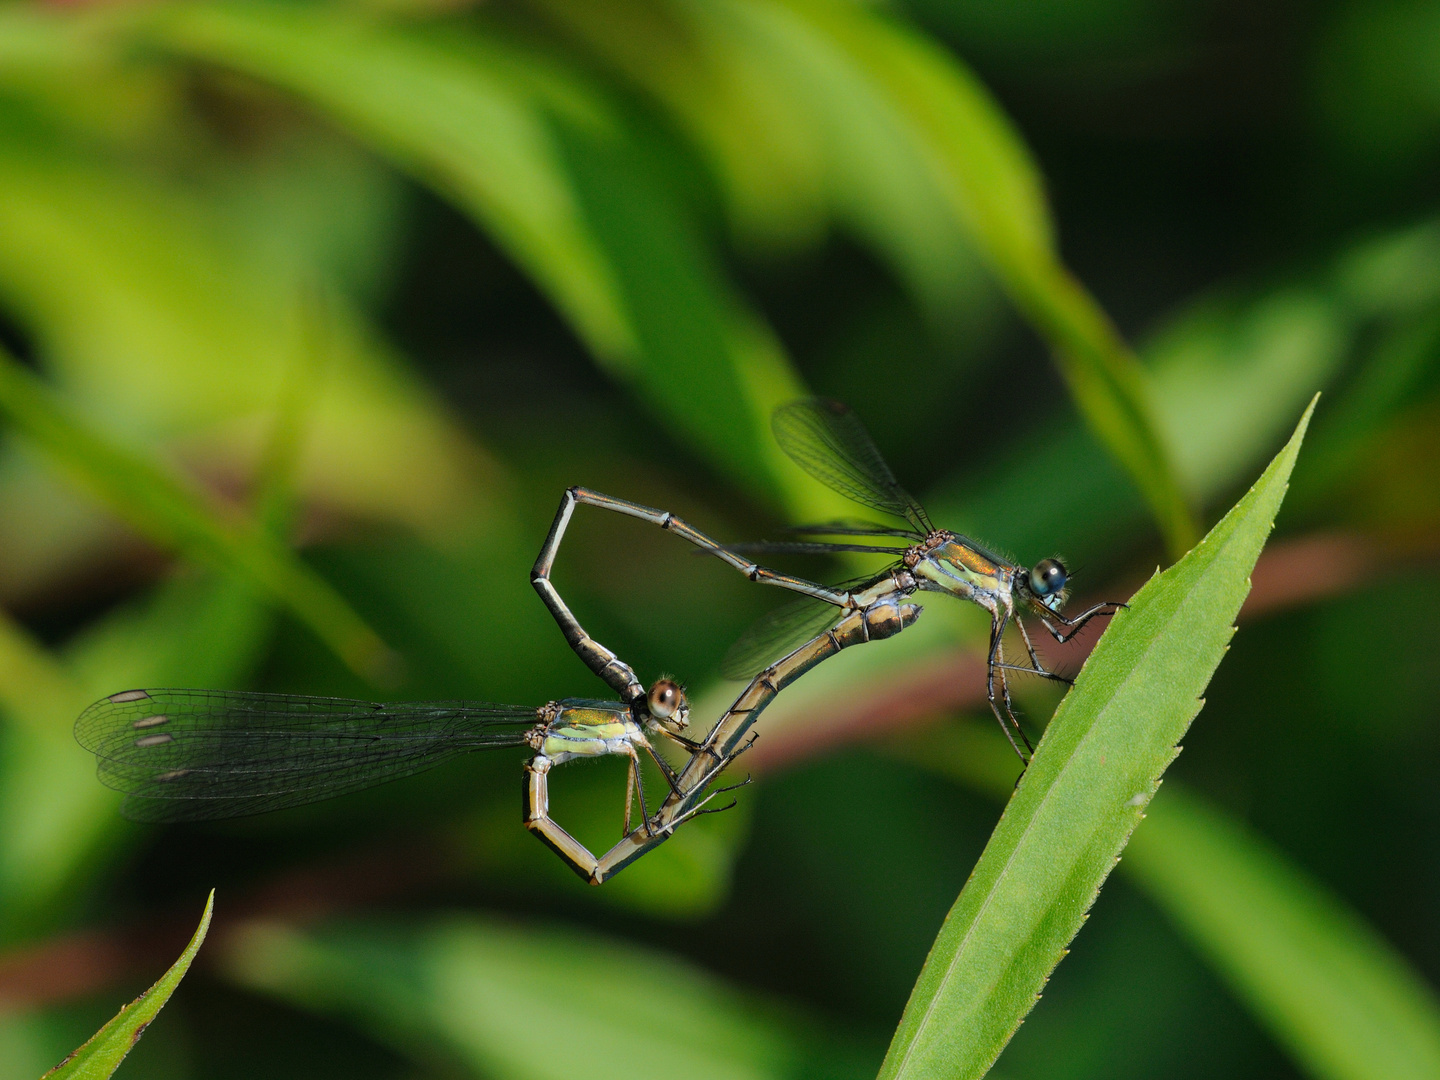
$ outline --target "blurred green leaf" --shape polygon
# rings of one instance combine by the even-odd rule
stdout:
[[[1057,259],[1039,177],[1020,140],[979,82],[944,51],[861,7],[835,0],[789,0],[790,5],[811,20],[895,99],[933,156],[933,165],[988,262],[1014,302],[1050,344],[1083,417],[1138,484],[1172,551],[1177,554],[1192,545],[1198,529],[1154,412],[1146,375],[1097,303]],[[1049,401],[1034,404],[1043,413]]]
[[[1258,445],[1273,445],[1298,402],[1303,402],[1331,380],[1343,364],[1353,331],[1347,314],[1328,291],[1308,285],[1272,288],[1251,299],[1198,305],[1145,347],[1158,392],[1159,411],[1189,491],[1210,495],[1253,460]]]
[[[864,1060],[842,1039],[764,1001],[754,1000],[675,959],[650,950],[572,930],[528,927],[477,917],[458,917],[405,927],[335,926],[309,933],[262,923],[239,934],[223,959],[227,972],[239,983],[317,1011],[349,1017],[381,1039],[420,1056],[434,1056],[438,1047],[476,1076],[521,1080],[699,1078],[734,1080],[795,1075],[862,1076],[868,1073]]]
[[[156,542],[177,549],[197,561],[226,569],[249,580],[307,625],[356,671],[369,678],[384,678],[389,660],[388,649],[333,588],[297,559],[290,548],[259,530],[225,518],[199,492],[139,454],[114,443],[73,417],[46,387],[7,353],[0,352],[0,408],[16,428],[49,456],[63,472]]]
[[[1302,1066],[1316,1080],[1420,1080],[1440,1075],[1440,1003],[1433,989],[1355,912],[1258,838],[1198,798],[1181,789],[1169,791],[1147,812],[1147,822],[1130,843],[1124,864],[1134,882],[1151,895]]]
[[[975,250],[894,103],[857,76],[852,65],[779,4],[543,3],[548,14],[673,109],[707,158],[722,189],[735,229],[748,246],[767,251],[816,241],[834,216],[881,253],[921,302],[932,322],[952,326],[967,307],[987,305]]]
[[[541,72],[528,76],[502,52],[469,37],[415,31],[339,6],[256,4],[183,4],[162,12],[152,29],[169,47],[247,72],[303,95],[409,172],[458,201],[537,280],[603,359],[622,364],[635,352],[634,333],[618,297],[613,273],[585,224],[533,83],[541,82],[546,104],[557,104],[582,124],[603,125],[609,121],[584,95]]]
[[[1206,503],[1230,492],[1251,465],[1284,438],[1294,413],[1318,390],[1334,387],[1334,397],[1308,439],[1307,464],[1289,498],[1311,502],[1349,466],[1362,466],[1366,434],[1383,426],[1398,409],[1416,402],[1437,354],[1427,346],[1440,279],[1440,230],[1426,220],[1341,249],[1318,272],[1308,265],[1266,282],[1220,288],[1185,307],[1147,341],[1141,352],[1152,375],[1157,407],[1188,489]],[[989,540],[1029,562],[1059,549],[1069,561],[1112,573],[1145,509],[1087,431],[1063,423],[1006,448],[999,457],[969,468],[925,497],[932,516],[952,529]],[[1345,381],[1349,367],[1359,367],[1358,378]]]
[[[0,304],[31,339],[43,369],[87,422],[133,446],[148,446],[202,474],[241,484],[249,477],[295,355],[320,346],[321,387],[295,481],[305,500],[368,521],[397,522],[435,538],[483,508],[498,471],[332,288],[324,342],[307,341],[297,296],[340,278],[349,282],[365,261],[349,252],[352,245],[381,244],[384,195],[373,192],[378,166],[356,167],[357,151],[337,155],[320,143],[268,169],[262,164],[237,165],[209,190],[78,148],[53,132],[12,131],[0,123]],[[80,564],[108,557],[118,542],[113,520],[73,498],[25,455],[7,451],[0,460],[0,580],[9,595],[43,590]]]
[[[979,82],[951,56],[872,9],[839,0],[787,0],[783,5],[746,0],[701,5],[684,0],[596,0],[590,3],[544,4],[548,12],[673,109],[727,170],[736,191],[770,193],[807,174],[817,203],[827,194],[851,219],[912,280],[926,280],[944,261],[927,263],[928,240],[944,243],[947,227],[962,224],[1010,296],[1051,345],[1085,419],[1137,483],[1176,553],[1191,545],[1197,529],[1154,412],[1144,373],[1097,304],[1058,261],[1039,175],[1018,136]],[[929,204],[924,240],[910,225]],[[938,280],[921,291],[933,309]],[[794,166],[764,175],[778,160]],[[1033,409],[1043,414],[1052,404],[1043,399]],[[865,167],[855,163],[864,152],[873,157]]]
[[[8,684],[11,691],[0,698],[6,722],[0,752],[0,938],[12,939],[49,927],[81,901],[84,876],[124,851],[119,837],[137,835],[118,815],[119,797],[96,780],[93,759],[77,746],[72,735],[73,722],[83,707],[120,687],[143,685],[236,685],[255,663],[270,625],[269,609],[250,585],[227,578],[181,578],[163,585],[154,595],[115,611],[71,642],[59,662],[11,624],[0,634],[0,670],[26,673]]]
[[[62,1063],[43,1075],[54,1080],[104,1080],[112,1075],[171,996],[190,967],[208,931],[213,910],[214,890],[208,896],[200,924],[181,956],[153,986],[133,1002],[123,1007],[120,1013]]]
[[[1255,563],[1271,529],[1313,408],[1313,402],[1289,443],[1252,489],[1197,547],[1168,571],[1151,579],[1112,622],[1050,724],[1032,762],[940,934],[913,991],[880,1075],[983,1077],[1030,1009],[1084,918],[1176,752],[1175,746],[1202,705],[1200,696],[1224,654]]]
[[[1321,48],[1317,49],[1312,79],[1319,116],[1334,137],[1329,144],[1345,152],[1367,172],[1384,176],[1429,159],[1440,124],[1440,14],[1431,4],[1407,0],[1341,3],[1327,13]]]
[[[55,922],[61,908],[74,907],[87,869],[118,852],[119,845],[104,840],[129,831],[118,819],[116,794],[97,783],[89,756],[78,752],[71,732],[74,718],[89,703],[123,685],[231,685],[254,665],[271,622],[270,609],[250,582],[232,577],[181,577],[163,584],[145,603],[123,607],[80,634],[57,660],[17,626],[0,621],[0,674],[6,676],[0,702],[7,723],[0,756],[0,937],[16,938]],[[256,503],[259,515],[273,531],[286,518],[301,434],[314,402],[310,356],[300,356],[257,477]]]
[[[658,420],[757,490],[782,497],[798,514],[834,513],[837,509],[828,496],[796,477],[769,435],[769,416],[777,406],[806,393],[770,327],[738,301],[675,194],[657,179],[665,173],[657,155],[626,141],[597,137],[572,125],[559,124],[575,186],[597,238],[603,242],[637,333],[640,360],[632,380],[638,394]]]
[[[760,436],[773,407],[804,392],[769,328],[732,293],[652,164],[636,152],[613,105],[597,89],[550,57],[475,25],[446,32],[387,23],[336,7],[180,5],[155,22],[151,33],[171,49],[245,72],[299,94],[410,173],[459,205],[536,281],[611,373],[637,385],[659,421],[740,478],[774,494],[799,485],[777,478],[779,457]]]

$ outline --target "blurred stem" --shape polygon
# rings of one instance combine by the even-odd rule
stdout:
[[[1118,868],[1165,912],[1181,933],[1304,1071],[1318,1080],[1422,1080],[1440,1075],[1440,1005],[1431,987],[1382,936],[1340,898],[1219,808],[1171,779],[1151,803]],[[1014,792],[1018,763],[987,722],[967,721],[931,727],[887,744],[890,754],[1002,802]]]

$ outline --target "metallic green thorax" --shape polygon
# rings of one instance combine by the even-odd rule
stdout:
[[[643,730],[633,717],[631,707],[622,702],[584,699],[567,699],[544,706],[540,711],[540,723],[527,735],[527,743],[557,764],[577,758],[618,754],[630,756],[635,745],[647,745]]]
[[[997,605],[1008,611],[1013,610],[1016,567],[949,533],[943,533],[924,545],[919,545],[906,560],[921,589],[948,593],[973,602],[993,611]]]

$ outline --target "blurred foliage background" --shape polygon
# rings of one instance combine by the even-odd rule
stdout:
[[[499,754],[329,804],[241,823],[161,830],[127,825],[69,731],[84,704],[125,687],[167,685],[532,703],[602,690],[566,648],[526,579],[563,487],[579,483],[674,511],[724,540],[773,534],[786,523],[845,511],[782,459],[767,430],[773,406],[811,391],[849,401],[934,518],[1030,561],[1064,555],[1085,597],[1124,591],[1189,542],[1255,477],[1315,389],[1327,391],[1231,655],[1153,813],[1047,993],[995,1070],[1004,1077],[1419,1076],[1440,1051],[1440,794],[1435,552],[1440,546],[1440,13],[1425,3],[1034,2],[791,0],[357,0],[347,3],[5,3],[0,9],[0,864],[0,1078],[38,1076],[167,966],[214,885],[217,919],[199,966],[119,1074],[140,1077],[846,1077],[873,1074],[927,948],[992,827],[1014,765],[953,666],[984,634],[978,613],[935,609],[903,638],[837,658],[792,689],[760,725],[756,782],[733,812],[696,823],[600,890],[581,885],[519,825],[519,756]],[[777,600],[640,524],[581,511],[555,575],[585,625],[641,673],[684,678],[703,724],[735,693],[716,673],[729,642]],[[558,772],[555,814],[598,851],[618,829],[619,762]],[[1038,727],[1057,699],[1027,684],[1021,703]],[[794,564],[809,575],[850,576],[854,566]]]

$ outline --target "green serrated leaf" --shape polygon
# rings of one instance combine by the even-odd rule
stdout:
[[[1108,628],[1052,721],[1022,781],[938,937],[906,1007],[881,1073],[881,1077],[982,1077],[1033,1006],[1079,927],[1175,754],[1177,743],[1202,705],[1201,696],[1227,647],[1253,568],[1279,509],[1315,402],[1311,403],[1292,438],[1245,497],[1178,564],[1152,578]]]
[[[1146,809],[1145,820],[1128,845],[1118,870],[1153,900],[1274,1037],[1310,1075],[1328,1080],[1407,1080],[1440,1075],[1440,1001],[1421,975],[1357,911],[1224,811],[1172,779]],[[996,738],[989,719],[920,732],[892,745],[891,751],[910,764],[936,772],[1002,802],[1012,794],[1015,758]]]
[[[213,889],[207,900],[200,924],[190,942],[175,963],[150,989],[125,1007],[90,1039],[55,1068],[44,1074],[43,1080],[104,1080],[112,1075],[171,996],[190,967],[208,931],[213,909],[214,893]]]

